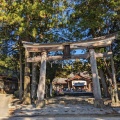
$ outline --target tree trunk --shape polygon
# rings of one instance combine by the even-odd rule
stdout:
[[[107,64],[105,57],[104,59],[104,64],[106,68],[109,78],[113,79],[112,78],[112,74],[108,65]]]
[[[48,98],[49,94],[48,96],[49,92],[48,94],[49,91],[48,90],[48,85],[46,85],[45,88],[45,92],[46,96],[44,97]]]
[[[30,93],[30,64],[25,61],[25,69],[24,82],[24,99],[23,100],[24,104],[31,104]],[[29,57],[29,53],[26,49],[25,52],[25,60]]]
[[[111,55],[111,61],[112,75],[113,80],[112,78],[113,82],[114,87],[113,85],[114,90],[113,91],[113,95],[115,99],[115,102],[118,103],[119,101],[118,96],[117,85],[116,80],[115,71],[113,58]]]
[[[34,104],[37,96],[36,95],[36,94],[37,90],[36,92],[37,86],[37,75],[36,77],[37,74],[36,73],[37,69],[36,71],[37,65],[37,63],[32,63],[32,75],[31,88],[31,95],[32,101]]]
[[[104,73],[102,69],[99,69],[99,76],[100,76],[103,89],[104,96],[107,97],[108,97],[108,92],[107,83],[106,82]]]
[[[90,49],[89,52],[90,50],[90,58],[91,68],[92,74],[93,86],[93,90],[94,96],[96,100],[101,99],[101,94],[100,85],[98,77],[98,73],[96,59],[94,49]]]
[[[22,100],[23,88],[23,86],[22,83],[23,85],[22,81],[23,83],[22,78],[22,59],[21,48],[20,50],[20,81],[19,94],[19,99]]]
[[[45,87],[46,73],[46,56],[47,56],[46,52],[42,52],[41,57],[41,61],[40,74],[39,82],[38,87],[37,93],[38,101],[40,101],[44,100],[45,91]]]

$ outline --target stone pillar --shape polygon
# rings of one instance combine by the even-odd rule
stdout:
[[[45,91],[45,87],[46,73],[46,60],[47,54],[44,50],[41,54],[41,61],[40,74],[39,82],[38,87],[37,94],[38,102],[45,100],[44,99]]]
[[[50,97],[52,97],[52,88],[53,90],[52,82],[50,82]]]
[[[31,95],[32,101],[34,104],[36,97],[36,93],[37,91],[36,92],[37,84],[37,79],[36,81],[37,77],[36,75],[38,75],[36,73],[37,63],[34,63],[33,61],[32,66],[32,75],[31,88]]]
[[[25,69],[24,82],[24,96],[23,100],[24,104],[31,104],[30,93],[30,65],[31,64],[27,63],[27,58],[28,58],[30,54],[26,49],[25,52]]]
[[[117,85],[116,80],[115,71],[113,58],[111,55],[111,61],[112,75],[113,84],[112,97],[114,98],[114,102],[117,103],[119,102],[118,94],[117,89]],[[113,104],[114,104],[114,103],[113,102]]]
[[[92,74],[93,88],[93,93],[95,98],[94,105],[97,107],[102,107],[103,105],[103,101],[101,99],[101,94],[100,85],[99,81],[98,74],[97,66],[95,53],[94,49],[90,49],[89,51],[90,55],[90,59],[91,67]]]

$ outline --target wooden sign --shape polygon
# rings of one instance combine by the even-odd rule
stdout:
[[[63,51],[63,58],[70,58],[71,57],[70,52],[70,45],[65,45]]]

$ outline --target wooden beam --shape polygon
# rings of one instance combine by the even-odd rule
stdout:
[[[44,50],[49,51],[55,51],[62,50],[64,49],[64,45],[69,45],[70,47],[70,49],[79,49],[90,48],[103,47],[111,45],[111,43],[112,43],[115,38],[116,40],[116,34],[111,34],[113,35],[101,36],[103,37],[94,38],[91,40],[82,40],[79,42],[72,42],[60,43],[42,44],[38,43],[26,42],[24,41],[22,42],[24,47],[27,48],[28,51],[31,52],[40,52]]]
[[[115,36],[112,37],[103,39],[102,39],[98,41],[99,40],[91,40],[87,41],[89,40],[83,42],[73,43],[71,44],[70,48],[73,49],[87,48],[96,48],[103,47],[111,45],[113,41],[115,38]]]
[[[104,53],[95,53],[96,58],[105,57],[110,57],[112,54],[112,52],[106,52]]]
[[[90,57],[89,53],[85,53],[85,54],[79,54],[79,55],[71,55],[71,58],[68,58],[68,59],[86,59]],[[54,60],[64,60],[65,58],[63,58],[63,56],[60,56],[60,55],[59,56],[49,56],[46,58],[47,61],[54,61]],[[110,57],[112,55],[112,52],[107,52],[107,53],[95,53],[95,55],[96,57]],[[41,61],[41,56],[33,57],[32,58],[27,58],[27,62],[38,62]],[[67,58],[66,59],[67,59]]]
[[[62,60],[64,58],[61,56],[49,56],[45,59],[48,61],[58,60]],[[40,62],[41,60],[41,56],[37,56],[37,57],[28,58],[27,61],[28,62]]]
[[[64,60],[63,56],[60,55],[59,56],[49,56],[46,58],[47,61],[53,61],[53,60]],[[80,55],[72,55],[71,58],[68,58],[68,59],[77,59],[77,58],[80,59],[81,58],[82,59],[82,58],[88,58],[89,57],[89,54],[87,53],[86,54],[80,54]],[[29,58],[27,59],[27,62],[38,62],[41,61],[41,56],[38,56],[38,57],[32,57],[32,58]],[[67,59],[67,58],[66,59]]]
[[[53,46],[55,45],[47,46],[43,46],[45,45],[41,46],[32,46],[25,48],[30,52],[37,52],[46,51],[50,51],[63,50],[64,47],[61,45],[57,46],[59,45],[55,46],[57,45]]]

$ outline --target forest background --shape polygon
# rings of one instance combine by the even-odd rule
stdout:
[[[117,32],[119,35],[120,27],[120,0],[73,0],[16,0],[0,0],[0,75],[5,75],[13,77],[17,77],[20,81],[20,73],[22,73],[22,79],[24,75],[25,58],[24,53],[24,49],[22,45],[22,41],[32,42],[39,43],[54,43],[71,42],[75,42],[90,39],[97,37],[111,34]],[[91,71],[90,68],[89,60],[84,59],[80,60],[56,61],[52,62],[52,68],[51,63],[47,63],[47,76],[46,81],[48,84],[56,77],[69,77],[69,74],[73,72],[74,73],[86,71]],[[114,41],[111,47],[114,54],[113,55],[115,65],[116,75],[117,80],[119,81],[120,75],[120,38],[118,34],[118,39]],[[111,77],[111,71],[110,62],[106,59],[97,59],[98,71],[106,74],[108,78]],[[103,48],[95,50],[98,52],[105,52],[110,50],[107,48]],[[84,54],[87,50],[79,51],[71,51],[71,54],[76,54],[83,52]],[[47,53],[54,55],[63,54],[59,51],[55,52]],[[40,62],[37,64],[38,74],[39,72]]]

